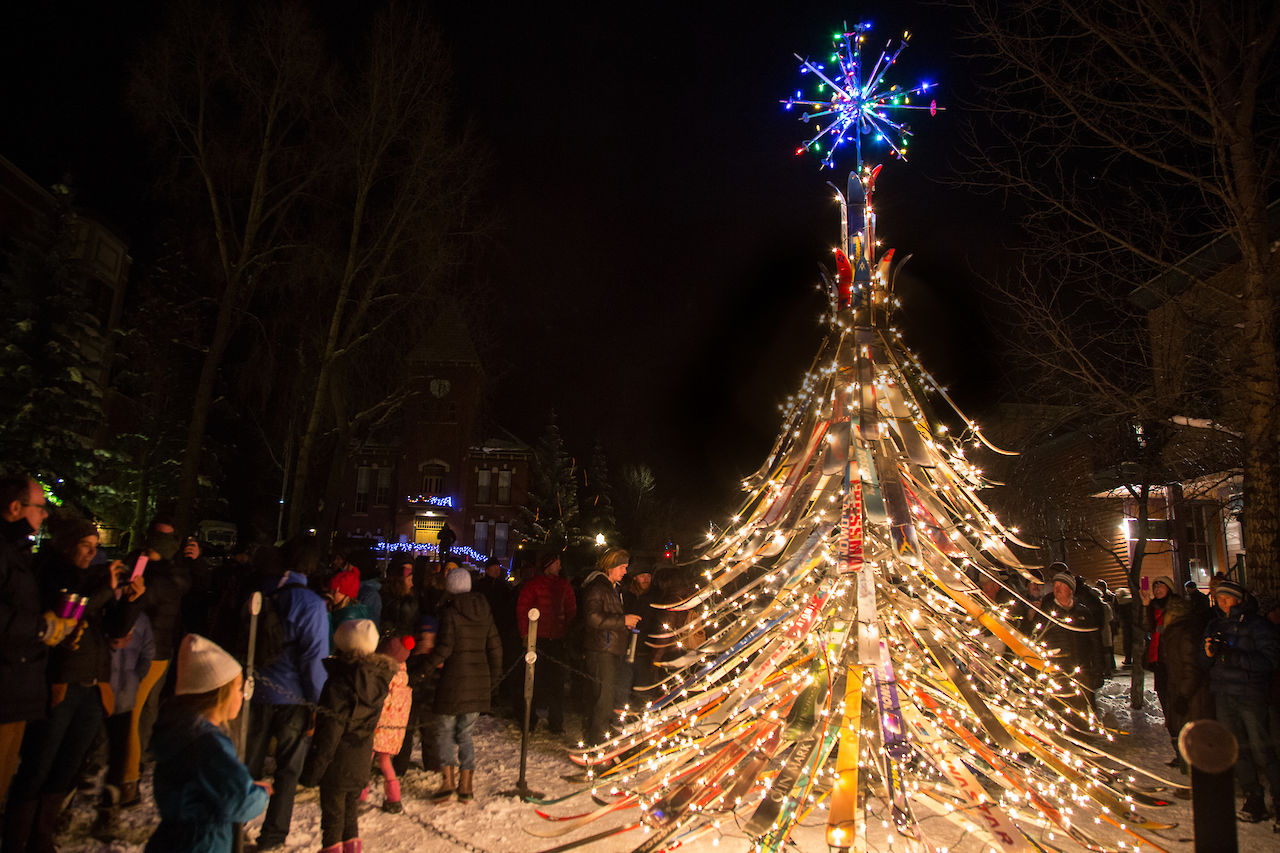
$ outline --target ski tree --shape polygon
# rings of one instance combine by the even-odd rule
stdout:
[[[1156,803],[1090,735],[1104,735],[1074,671],[1038,637],[1055,620],[1005,578],[1030,569],[1010,547],[1023,544],[982,502],[983,474],[965,455],[975,445],[997,449],[933,379],[893,326],[892,249],[877,256],[871,196],[877,169],[862,169],[859,136],[882,135],[894,152],[905,153],[905,133],[896,109],[933,109],[923,85],[905,91],[883,80],[903,44],[864,69],[860,51],[868,26],[836,34],[833,59],[802,65],[821,85],[816,100],[789,99],[817,130],[807,146],[829,166],[846,140],[859,150],[857,170],[849,177],[825,340],[787,412],[775,444],[755,473],[745,479],[742,506],[700,556],[702,583],[688,598],[659,605],[684,619],[654,639],[678,647],[655,699],[623,720],[616,738],[574,752],[603,805],[588,814],[527,828],[537,836],[562,836],[609,814],[637,806],[639,815],[599,834],[641,830],[635,851],[659,851],[710,836],[747,836],[756,850],[779,851],[802,820],[825,812],[826,842],[833,849],[941,849],[959,832],[999,851],[1159,847],[1159,824],[1138,811],[1137,802]],[[985,597],[974,578],[997,581],[1005,607]],[[953,434],[933,412],[934,405],[950,410],[962,427]],[[1018,631],[1008,610],[1026,612],[1033,637]],[[1057,623],[1069,635],[1083,627]]]
[[[516,531],[529,543],[562,549],[582,542],[577,491],[577,475],[575,462],[567,452],[553,411],[545,430],[534,449],[532,481],[526,505],[522,508],[515,522]]]

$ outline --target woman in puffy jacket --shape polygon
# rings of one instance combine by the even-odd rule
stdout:
[[[484,595],[471,591],[471,572],[457,566],[446,575],[445,584],[447,595],[439,609],[439,627],[434,649],[427,658],[426,666],[440,668],[433,707],[437,719],[436,742],[443,780],[441,786],[431,797],[437,802],[447,801],[456,791],[459,800],[468,801],[473,798],[475,756],[471,733],[479,714],[490,710],[492,693],[496,690],[501,676],[502,652],[500,638]]]
[[[1174,750],[1174,756],[1168,766],[1176,766],[1183,763],[1177,745],[1179,733],[1186,723],[1200,719],[1210,719],[1214,717],[1212,696],[1209,692],[1207,675],[1199,664],[1201,639],[1203,635],[1203,624],[1188,602],[1178,596],[1171,596],[1163,613],[1160,646],[1160,664],[1164,669],[1165,690],[1161,700],[1164,704],[1166,725]]]

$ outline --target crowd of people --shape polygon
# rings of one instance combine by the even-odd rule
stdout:
[[[1116,653],[1123,652],[1122,667],[1139,666],[1150,673],[1173,749],[1167,766],[1188,772],[1177,743],[1184,726],[1198,720],[1215,719],[1231,731],[1240,746],[1235,773],[1244,802],[1237,814],[1242,821],[1257,822],[1275,816],[1277,832],[1280,826],[1280,599],[1253,596],[1239,583],[1220,574],[1211,579],[1207,595],[1191,580],[1179,587],[1169,575],[1144,578],[1140,593],[1140,619],[1135,621],[1130,590],[1110,591],[1104,579],[1091,584],[1061,563],[1029,572],[1030,578],[982,577],[978,581],[988,599],[1027,635],[1043,642],[1062,669],[1073,675],[1078,692],[1066,698],[1070,711],[1085,716],[1106,676],[1117,672]],[[1264,781],[1272,796],[1269,811],[1264,794]],[[1000,645],[996,638],[986,637],[988,644]]]
[[[0,801],[4,802],[3,853],[49,853],[68,803],[78,790],[96,798],[95,838],[118,838],[122,810],[139,805],[143,764],[154,762],[154,796],[162,818],[147,849],[228,851],[235,826],[264,815],[255,848],[263,852],[285,846],[299,787],[319,788],[323,853],[359,853],[359,821],[377,768],[384,812],[403,812],[400,781],[417,755],[424,769],[441,775],[431,802],[474,799],[477,761],[473,732],[481,713],[525,719],[525,648],[535,624],[537,653],[530,724],[589,746],[607,741],[645,699],[660,694],[665,675],[703,642],[683,611],[654,606],[686,598],[696,588],[683,569],[662,562],[635,566],[626,550],[608,549],[576,584],[566,577],[559,552],[535,554],[509,574],[497,560],[476,571],[445,551],[440,560],[399,552],[380,562],[369,551],[326,551],[313,536],[238,550],[215,567],[194,539],[179,540],[170,518],[155,517],[138,547],[115,560],[103,556],[94,524],[51,508],[40,483],[24,475],[0,477]],[[1128,592],[1085,581],[1057,562],[1041,574],[977,577],[985,596],[1022,632],[1043,642],[1080,688],[1070,710],[1084,716],[1116,662],[1150,669],[1172,742],[1190,721],[1216,718],[1237,736],[1243,820],[1267,818],[1263,784],[1280,794],[1280,604],[1252,596],[1235,581],[1216,577],[1207,594],[1162,576],[1143,586],[1139,621]],[[582,736],[566,734],[566,710],[581,711]],[[256,616],[248,601],[261,594]]]
[[[538,609],[535,726],[544,718],[552,733],[564,733],[569,695],[582,711],[582,744],[606,740],[639,690],[658,680],[651,670],[665,652],[651,591],[652,567],[637,567],[624,587],[631,557],[619,548],[604,552],[594,572],[576,587],[564,577],[559,553],[544,553],[509,577],[497,560],[477,571],[447,553],[438,561],[402,552],[379,564],[368,551],[326,553],[314,536],[238,550],[215,566],[194,539],[179,540],[170,518],[155,517],[138,547],[114,560],[104,555],[93,523],[52,508],[41,484],[26,475],[0,477],[0,505],[4,512],[0,550],[0,798],[4,805],[3,853],[49,852],[73,796],[93,797],[97,813],[90,832],[105,842],[120,837],[122,811],[139,805],[143,765],[154,762],[155,799],[162,818],[147,849],[227,851],[235,825],[263,815],[255,849],[280,849],[288,840],[298,788],[318,787],[324,853],[360,851],[358,816],[368,803],[374,767],[381,778],[383,811],[402,812],[400,779],[415,759],[442,778],[432,802],[474,798],[476,759],[473,731],[480,714],[501,713],[523,720],[524,651],[533,607]],[[689,586],[667,578],[663,595],[671,599]],[[256,616],[247,603],[256,592],[262,595]]]

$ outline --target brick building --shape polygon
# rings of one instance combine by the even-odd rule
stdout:
[[[482,420],[482,404],[485,379],[482,366],[464,323],[456,313],[440,317],[414,356],[419,393],[405,405],[396,420],[350,454],[343,476],[342,497],[334,532],[341,539],[368,542],[383,550],[393,549],[435,555],[440,531],[448,524],[457,538],[453,549],[477,561],[492,556],[505,561],[512,555],[511,524],[526,501],[532,452],[521,440]]]

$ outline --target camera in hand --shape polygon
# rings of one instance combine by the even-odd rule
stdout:
[[[1215,657],[1234,648],[1234,641],[1231,637],[1220,634],[1214,634],[1207,637],[1210,652]]]

